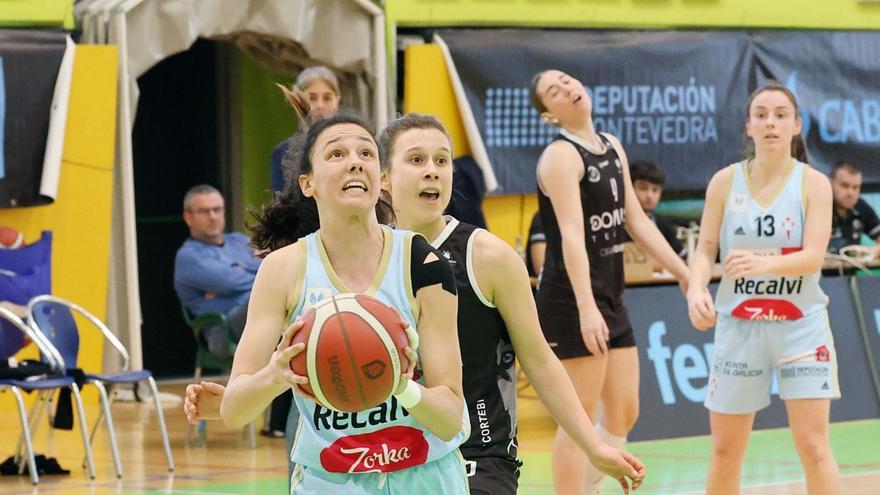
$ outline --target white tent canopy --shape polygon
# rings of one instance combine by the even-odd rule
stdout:
[[[369,0],[83,0],[76,3],[76,14],[82,23],[82,42],[90,44],[116,44],[119,49],[119,80],[116,161],[114,188],[107,320],[130,349],[132,369],[142,368],[141,327],[142,320],[138,280],[132,147],[132,130],[139,94],[137,78],[163,59],[186,50],[199,38],[229,39],[259,63],[279,72],[295,74],[304,67],[319,64],[332,67],[357,85],[350,100],[363,111],[370,109],[377,126],[384,126],[391,109],[388,94],[384,17],[382,9]]]

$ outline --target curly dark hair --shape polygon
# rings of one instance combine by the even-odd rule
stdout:
[[[260,252],[267,253],[281,248],[295,242],[300,238],[317,231],[320,227],[317,205],[314,199],[303,195],[296,181],[291,180],[283,192],[275,192],[272,201],[263,205],[259,211],[252,211],[257,223],[249,228],[252,233],[251,244]],[[310,158],[312,149],[321,133],[332,126],[343,124],[353,124],[362,128],[374,137],[374,128],[362,117],[352,111],[340,111],[332,116],[312,122],[301,141],[294,140],[285,153],[282,163],[293,168],[289,176],[293,178],[312,172],[312,164]],[[390,203],[390,196],[386,193],[381,195],[375,210],[380,223],[393,223],[393,210]]]

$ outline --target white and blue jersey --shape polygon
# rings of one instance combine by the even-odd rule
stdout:
[[[291,454],[291,461],[305,469],[323,471],[330,473],[389,473],[433,462],[453,453],[464,439],[464,433],[460,433],[450,441],[443,441],[420,424],[392,397],[377,407],[357,413],[337,412],[295,395],[295,404],[301,416]],[[418,310],[413,297],[410,265],[412,232],[381,227],[385,241],[379,268],[372,285],[364,292],[399,310],[400,314],[413,328],[417,328]],[[335,294],[350,292],[334,272],[320,239],[320,231],[302,239],[299,272],[301,276],[296,289],[299,299],[289,316],[290,320],[302,314],[319,301]]]
[[[776,373],[780,397],[784,400],[801,399],[831,399],[840,397],[835,347],[827,315],[827,298],[819,286],[820,272],[795,277],[772,275],[731,279],[723,277],[716,296],[717,321],[714,341],[712,365],[705,404],[712,411],[728,414],[748,414],[769,406],[772,377]],[[767,205],[760,204],[751,193],[745,161],[734,165],[732,185],[726,203],[719,236],[722,260],[734,250],[746,250],[761,255],[784,255],[802,250],[806,203],[804,181],[808,166],[796,160],[774,199]]]
[[[734,250],[747,250],[759,255],[785,255],[802,249],[806,202],[803,184],[807,165],[796,161],[777,195],[768,205],[761,205],[751,193],[745,162],[735,163],[732,185],[726,202],[719,237],[722,261]],[[735,279],[722,278],[716,297],[716,308],[718,313],[742,319],[771,321],[794,320],[825,310],[828,299],[819,286],[820,271],[796,277],[771,275]]]

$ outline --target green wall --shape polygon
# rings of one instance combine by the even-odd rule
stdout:
[[[572,0],[387,0],[386,11],[391,22],[401,26],[456,26],[501,25],[540,27],[622,27],[629,28],[744,27],[840,29],[880,29],[880,2],[872,3],[856,0]]]
[[[288,107],[275,83],[292,84],[293,78],[289,76],[271,72],[257,65],[246,56],[238,52],[237,59],[240,87],[241,137],[243,196],[245,207],[257,208],[271,198],[270,189],[270,162],[271,154],[276,145],[288,137],[297,129],[298,121],[294,111]],[[251,222],[251,216],[246,213],[246,221]]]

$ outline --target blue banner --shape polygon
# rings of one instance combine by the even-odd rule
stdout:
[[[798,96],[803,122],[802,133],[805,137],[811,162],[827,170],[839,160],[845,159],[863,170],[865,183],[880,184],[880,166],[876,159],[880,146],[880,87],[876,84],[880,77],[880,33],[874,32],[763,32],[753,34],[754,60],[758,84],[762,84],[764,78],[771,77],[783,83]]]
[[[802,101],[804,132],[812,164],[825,172],[839,159],[847,159],[863,169],[865,184],[880,185],[880,165],[869,158],[880,151],[880,94],[875,83],[880,77],[880,32],[690,32],[566,31],[513,29],[449,29],[439,33],[447,44],[500,186],[494,194],[535,193],[535,165],[544,146],[556,135],[556,128],[543,122],[529,102],[529,84],[534,74],[547,69],[561,69],[582,81],[591,97],[595,127],[620,137],[630,161],[648,160],[659,164],[667,173],[667,189],[701,196],[713,172],[742,158],[747,99],[751,91],[772,77],[788,85]]]
[[[706,394],[715,331],[701,332],[692,327],[688,318],[686,300],[677,286],[626,288],[624,298],[636,336],[640,365],[640,417],[629,438],[633,441],[709,434],[709,413],[702,404]],[[838,369],[842,398],[832,402],[831,421],[853,420],[880,417],[880,400],[875,393],[871,379],[872,371],[865,353],[848,278],[835,277],[822,280],[821,286],[831,301],[828,309],[838,358]],[[755,422],[755,429],[782,427],[788,424],[783,402],[779,399],[774,378],[770,406],[758,413]],[[716,286],[710,287],[714,294]],[[880,279],[873,279],[876,285]]]
[[[51,286],[51,265],[53,236],[51,231],[44,231],[37,242],[14,249],[0,249],[0,300],[24,306],[34,297],[52,293]],[[24,338],[20,330],[4,319],[0,319],[0,323],[5,329],[1,334],[5,336],[6,342],[0,345],[13,354],[24,345]]]
[[[866,342],[862,350],[864,357],[873,363],[873,378],[875,387],[880,388],[880,296],[880,277],[875,276],[855,277],[855,289],[860,302],[863,319],[865,325],[863,338]]]

